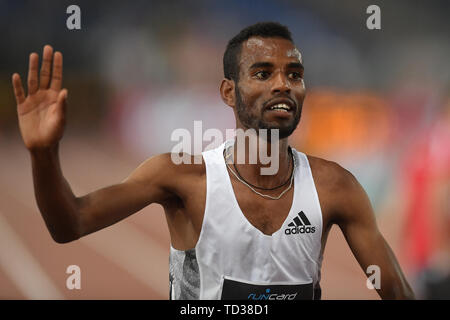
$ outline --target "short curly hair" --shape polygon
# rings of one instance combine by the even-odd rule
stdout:
[[[233,80],[237,83],[239,80],[239,58],[241,51],[242,43],[252,37],[259,37],[266,38],[277,37],[289,40],[289,41],[293,42],[291,33],[287,27],[275,22],[260,22],[247,27],[242,30],[228,42],[223,58],[224,77],[228,79]]]

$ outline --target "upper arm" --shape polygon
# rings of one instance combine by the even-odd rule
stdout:
[[[363,244],[363,240],[371,242],[379,240],[381,235],[378,229],[374,213],[369,199],[363,188],[352,174],[345,169],[341,168],[340,176],[337,182],[339,191],[336,195],[335,221],[339,226],[351,247],[356,249]]]
[[[337,189],[335,201],[336,205],[336,214],[335,221],[339,226],[352,252],[363,270],[366,271],[368,266],[373,265],[378,266],[380,271],[380,288],[378,292],[382,298],[398,298],[413,297],[413,294],[391,249],[380,232],[377,225],[374,212],[369,199],[363,188],[352,174],[339,166],[338,178],[336,184]]]
[[[77,199],[79,216],[79,237],[86,235],[109,226],[119,221],[140,210],[151,203],[162,203],[171,197],[176,196],[173,191],[172,184],[174,180],[173,178],[176,173],[176,169],[170,158],[170,154],[163,154],[148,159],[132,172],[126,179],[119,183],[97,190]]]

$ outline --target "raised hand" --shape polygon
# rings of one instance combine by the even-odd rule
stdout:
[[[62,54],[58,52],[53,53],[52,46],[46,45],[43,50],[43,60],[38,81],[38,70],[39,58],[37,53],[31,53],[29,58],[28,85],[28,96],[25,95],[20,76],[16,72],[12,77],[12,82],[17,105],[17,109],[20,129],[25,146],[31,151],[33,150],[47,148],[56,146],[63,135],[65,124],[65,111],[67,96],[67,89],[61,90],[62,78]]]

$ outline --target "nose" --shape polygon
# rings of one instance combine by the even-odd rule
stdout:
[[[272,92],[274,94],[281,94],[279,93],[289,94],[291,90],[290,82],[282,72],[278,72],[273,79]]]

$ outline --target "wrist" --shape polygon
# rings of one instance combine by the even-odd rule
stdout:
[[[32,158],[37,159],[47,158],[50,157],[54,157],[58,155],[59,145],[60,144],[55,144],[55,145],[43,147],[30,148],[28,150]]]

